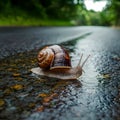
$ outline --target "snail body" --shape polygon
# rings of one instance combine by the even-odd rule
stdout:
[[[79,78],[82,74],[82,68],[85,63],[87,60],[89,56],[86,59],[82,64],[83,65],[80,65],[81,61],[83,55],[81,55],[78,65],[76,67],[72,67],[71,65],[71,61],[70,57],[68,53],[65,49],[58,45],[51,45],[53,46],[48,46],[44,48],[38,53],[38,58],[37,56],[38,62],[39,67],[31,69],[32,72],[38,75],[50,77],[55,78],[68,80],[66,79],[75,79]]]

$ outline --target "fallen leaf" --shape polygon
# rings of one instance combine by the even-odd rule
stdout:
[[[51,101],[51,97],[46,97],[43,99],[43,103],[47,103]]]
[[[38,94],[38,97],[47,97],[47,94],[45,93],[42,93]]]
[[[36,111],[38,112],[42,112],[44,110],[44,106],[41,106],[37,108]]]
[[[58,94],[56,93],[54,93],[49,96],[52,98],[54,98],[58,96]]]
[[[54,93],[49,96],[44,98],[43,101],[45,103],[49,102],[54,98],[58,96],[58,94],[56,93]]]
[[[7,89],[3,92],[7,95],[9,95],[12,91],[9,89]]]
[[[28,106],[31,108],[35,107],[35,103],[30,103]]]
[[[17,90],[23,89],[23,85],[17,84],[15,85],[14,85],[10,88]]]
[[[13,76],[16,77],[20,76],[20,74],[18,73],[14,73]]]
[[[15,80],[22,81],[20,80],[24,80],[20,77],[17,77]]]
[[[2,99],[0,99],[0,107],[5,105],[5,101]]]
[[[6,70],[10,71],[13,71],[13,68],[9,68]]]

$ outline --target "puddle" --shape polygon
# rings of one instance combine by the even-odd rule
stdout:
[[[69,50],[72,61],[72,65],[74,66],[78,63],[80,54],[83,53],[84,59],[90,54],[91,56],[86,64],[83,68],[85,72],[78,80],[72,81],[67,81],[55,79],[47,78],[40,78],[31,73],[30,69],[37,66],[37,62],[36,58],[38,50],[31,51],[17,54],[13,56],[7,57],[4,59],[0,60],[1,67],[0,68],[0,111],[1,111],[0,115],[0,119],[13,120],[23,119],[30,120],[61,120],[80,120],[78,119],[87,120],[98,120],[96,119],[110,120],[119,119],[120,115],[120,82],[119,80],[120,76],[120,63],[119,59],[115,59],[115,56],[119,57],[120,54],[112,54],[108,52],[100,50],[98,52],[94,44],[90,47],[81,39],[61,44]]]

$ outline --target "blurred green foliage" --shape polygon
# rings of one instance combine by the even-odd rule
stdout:
[[[61,23],[65,23],[66,25],[72,25],[70,24],[79,25],[101,25],[108,26],[112,25],[119,26],[120,24],[120,1],[118,0],[107,0],[107,4],[104,10],[100,12],[96,12],[92,10],[88,11],[85,6],[84,1],[85,0],[76,0],[76,2],[73,0],[25,0],[1,0],[0,5],[0,25],[24,25],[47,25],[54,24],[55,21],[58,21],[58,26],[60,23],[60,21],[65,21]],[[100,0],[96,0],[94,1],[98,1]]]

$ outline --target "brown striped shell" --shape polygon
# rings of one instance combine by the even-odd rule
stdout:
[[[71,68],[71,62],[70,57],[68,53],[65,49],[58,45],[51,45],[53,46],[49,46],[42,49],[38,54],[38,63],[40,68],[45,69],[49,69],[64,68]]]

